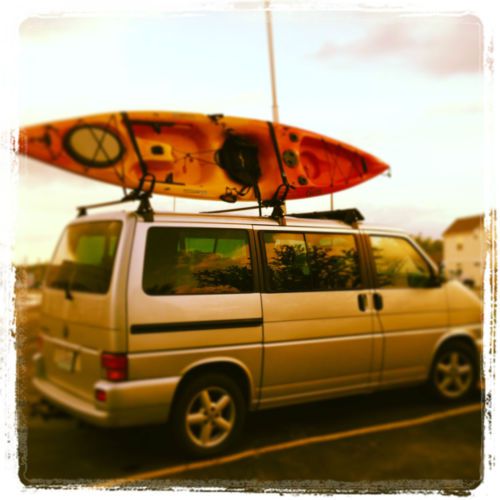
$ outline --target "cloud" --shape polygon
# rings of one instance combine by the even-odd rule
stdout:
[[[316,59],[327,62],[349,58],[362,62],[396,63],[406,65],[436,76],[445,76],[454,74],[475,73],[482,71],[483,32],[480,20],[473,16],[465,16],[454,18],[443,18],[439,17],[429,18],[396,18],[391,22],[384,22],[368,29],[366,36],[344,44],[327,42],[312,56]]]

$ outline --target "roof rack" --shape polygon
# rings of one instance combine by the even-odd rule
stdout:
[[[125,194],[121,199],[112,201],[77,207],[78,217],[86,215],[88,210],[98,208],[115,205],[132,201],[139,201],[139,205],[136,211],[137,214],[143,217],[146,222],[150,222],[154,221],[154,212],[150,202],[150,200],[155,183],[155,178],[151,174],[147,174],[141,178],[141,179],[138,187],[130,192]],[[144,182],[147,180],[149,175],[150,186],[148,190],[144,190]]]
[[[301,218],[312,219],[319,219],[338,220],[346,223],[352,226],[356,224],[360,221],[364,221],[364,217],[359,210],[355,208],[349,209],[339,209],[335,210],[300,213],[288,214],[289,216]]]

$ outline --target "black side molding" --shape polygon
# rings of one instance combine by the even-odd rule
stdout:
[[[263,322],[262,318],[244,318],[246,319],[225,320],[203,321],[168,323],[134,324],[136,325],[131,325],[131,334],[165,333],[183,331],[204,330],[212,330],[234,328],[243,328],[261,326]]]

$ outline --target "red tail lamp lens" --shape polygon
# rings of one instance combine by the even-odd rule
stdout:
[[[102,367],[104,368],[106,375],[106,379],[110,381],[122,381],[127,379],[128,366],[128,362],[126,354],[112,353],[103,353],[101,356]]]
[[[104,390],[100,389],[96,389],[95,392],[95,399],[101,402],[105,402],[107,398],[107,394]]]

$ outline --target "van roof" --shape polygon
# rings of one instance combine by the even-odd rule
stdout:
[[[244,224],[279,227],[280,225],[276,220],[270,217],[251,215],[246,216],[230,214],[191,213],[169,212],[158,212],[154,211],[154,222],[184,222],[191,223],[195,222],[216,223],[233,224],[237,225]],[[353,229],[350,225],[338,220],[322,219],[301,218],[295,214],[285,216],[286,226],[295,227],[349,229]],[[100,212],[78,217],[73,223],[95,220],[124,220],[133,218],[143,221],[142,217],[133,211],[116,211],[112,212]],[[363,222],[359,222],[357,226],[360,229],[371,232],[378,231],[390,233],[407,234],[407,232],[400,229],[383,226],[367,224]]]

